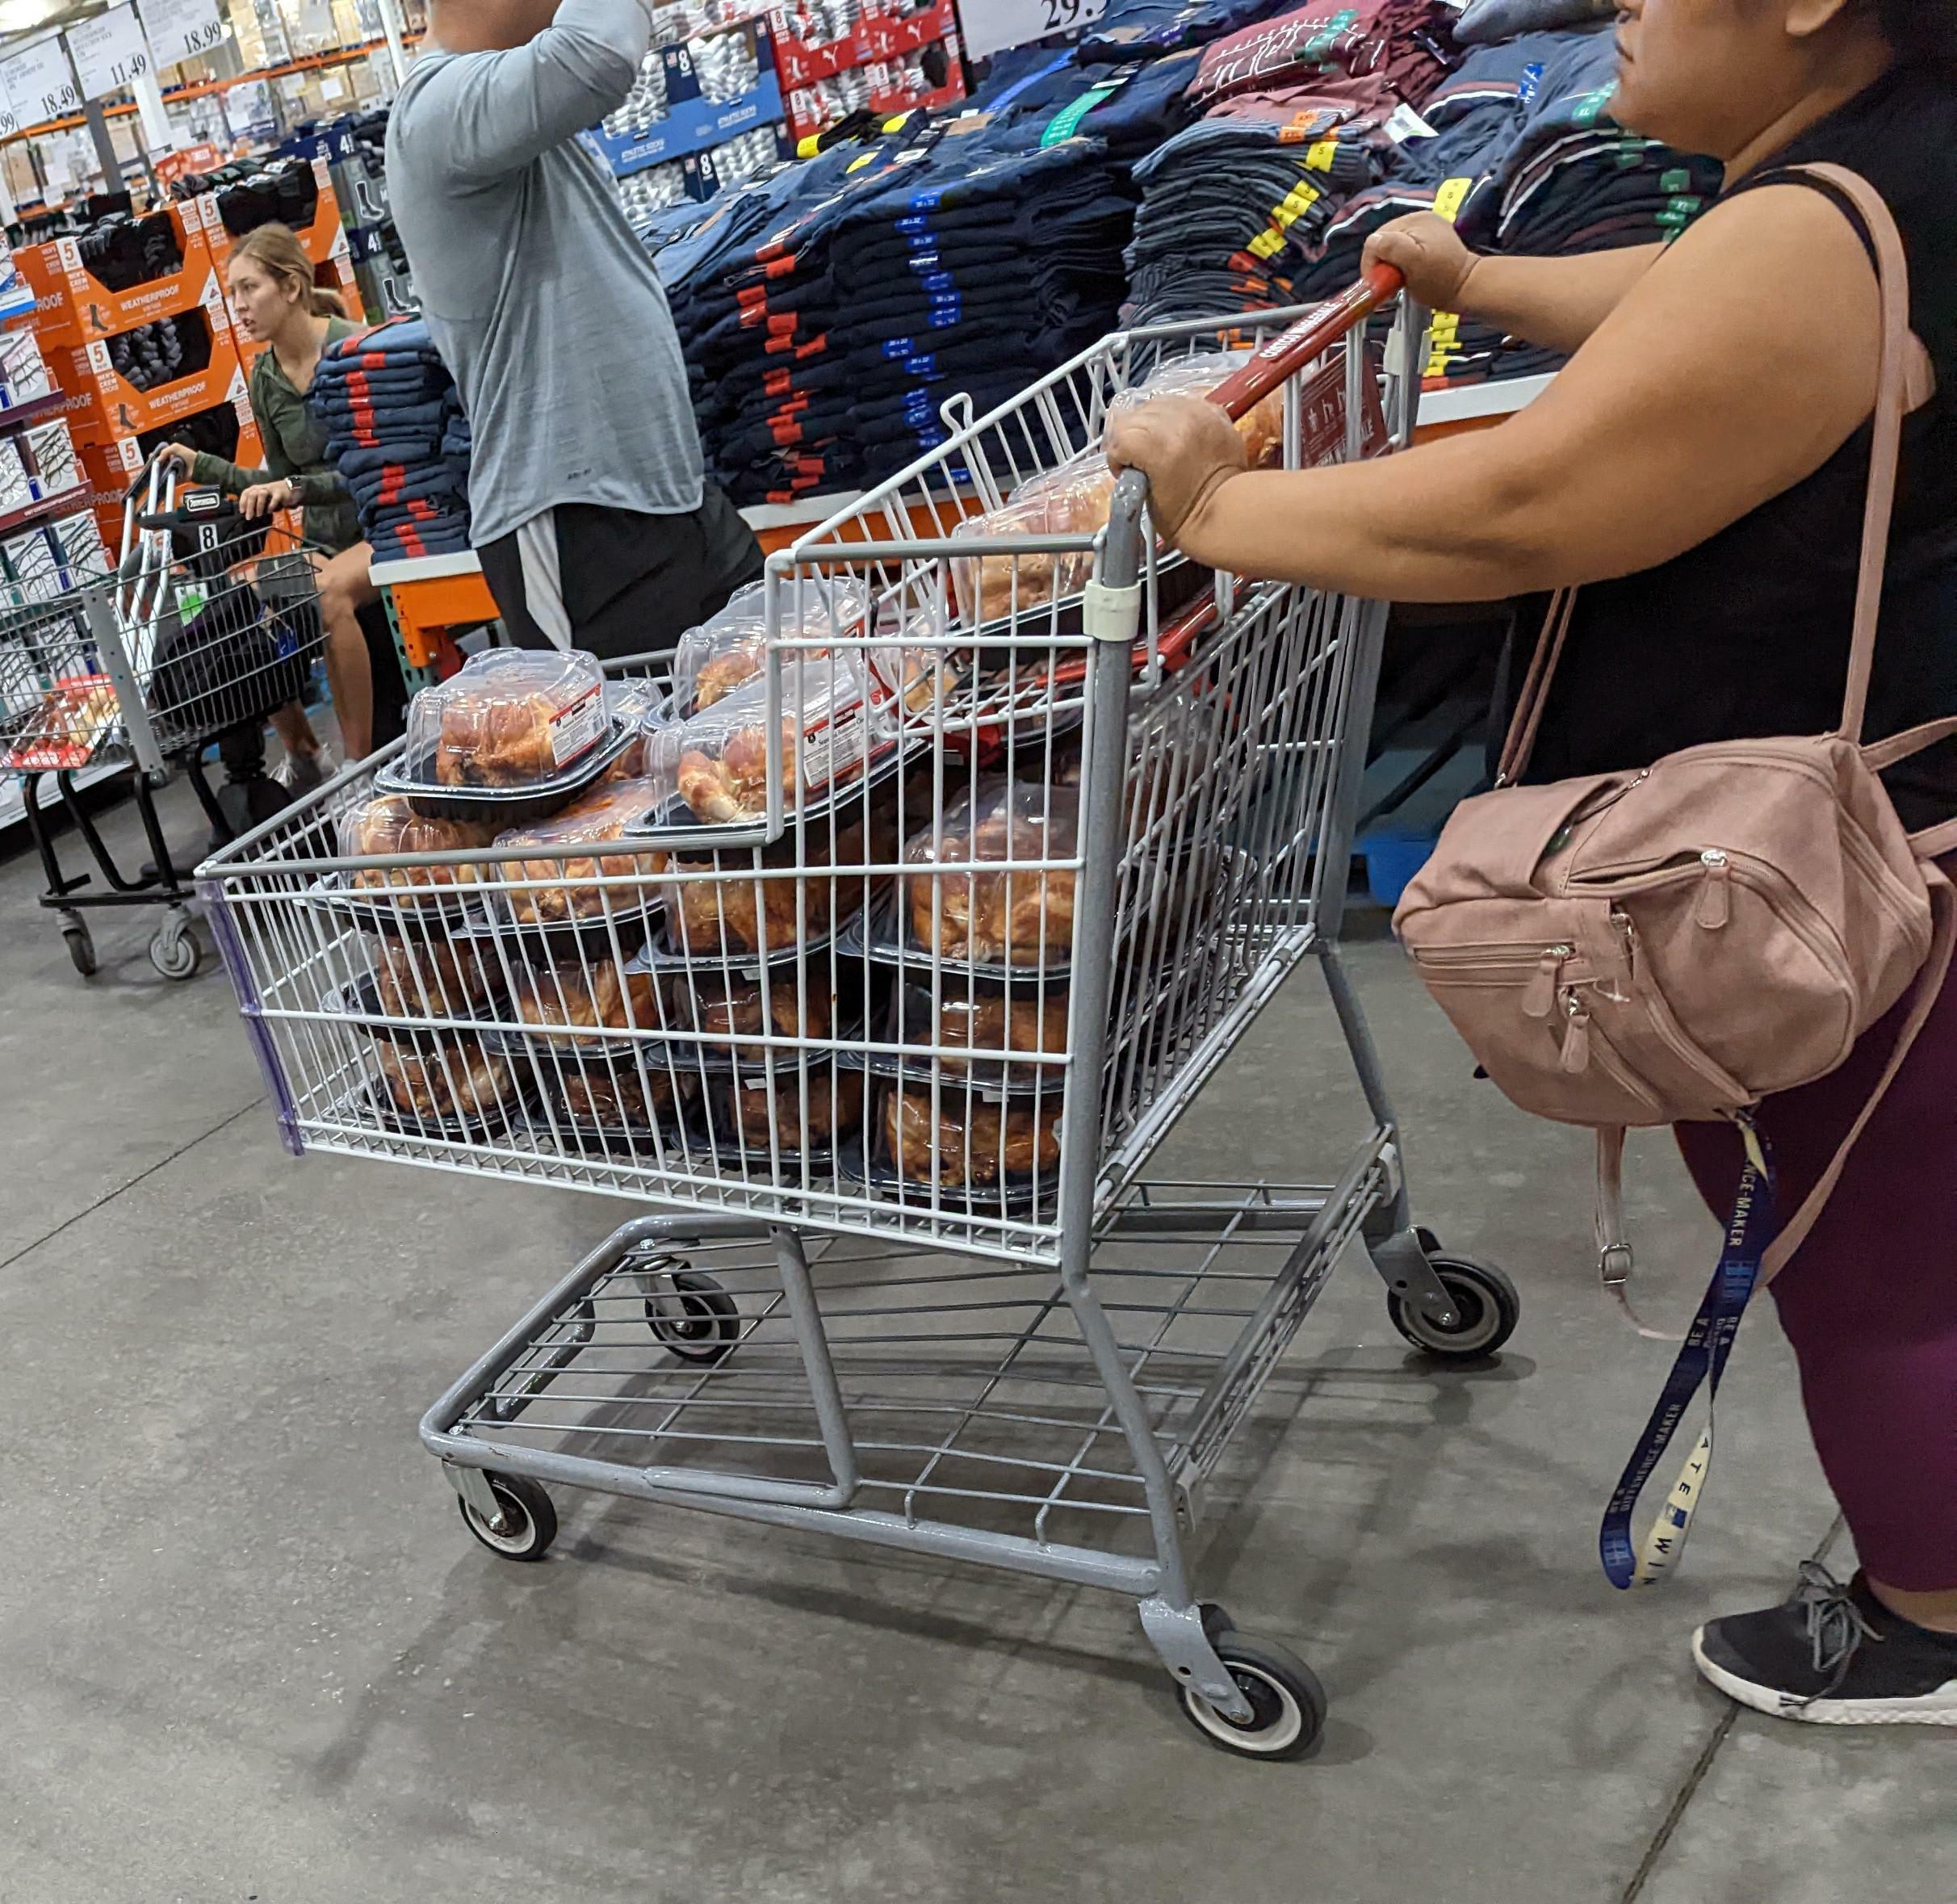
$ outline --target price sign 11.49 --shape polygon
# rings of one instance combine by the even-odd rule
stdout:
[[[152,69],[149,46],[132,6],[125,3],[69,29],[66,36],[85,98],[93,99],[129,89],[136,78]]]

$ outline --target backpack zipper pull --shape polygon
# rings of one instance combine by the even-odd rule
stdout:
[[[1520,1006],[1525,1016],[1534,1021],[1547,1021],[1555,1009],[1557,986],[1562,966],[1574,954],[1574,948],[1567,944],[1548,946],[1541,954],[1537,969],[1526,985]]]
[[[1706,872],[1695,916],[1696,924],[1701,928],[1716,930],[1727,925],[1730,912],[1730,866],[1728,855],[1718,849],[1708,849],[1699,855]]]
[[[1565,997],[1566,1030],[1561,1052],[1561,1067],[1565,1074],[1581,1074],[1589,1067],[1590,1013],[1573,992]]]

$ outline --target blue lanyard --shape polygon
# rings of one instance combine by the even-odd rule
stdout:
[[[1607,1577],[1620,1590],[1653,1583],[1665,1575],[1683,1551],[1711,1463],[1712,1448],[1712,1409],[1743,1315],[1756,1285],[1763,1256],[1778,1229],[1771,1151],[1750,1120],[1741,1120],[1747,1153],[1720,1261],[1653,1411],[1607,1508],[1599,1534],[1601,1561]],[[1632,1535],[1632,1517],[1639,1500],[1699,1387],[1709,1384],[1708,1428],[1676,1483],[1641,1552]]]

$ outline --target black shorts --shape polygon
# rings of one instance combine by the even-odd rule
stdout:
[[[699,509],[690,514],[657,515],[591,505],[562,505],[551,510],[564,609],[573,646],[609,660],[643,652],[669,653],[685,631],[715,612],[736,589],[762,576],[765,560],[757,542],[725,494],[709,484]],[[554,644],[530,610],[518,531],[479,548],[482,568],[513,644],[544,649]]]

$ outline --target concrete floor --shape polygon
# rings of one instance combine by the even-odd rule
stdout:
[[[1363,1261],[1344,1265],[1290,1357],[1296,1413],[1214,1524],[1201,1576],[1243,1627],[1292,1644],[1326,1680],[1333,1716],[1314,1761],[1260,1768],[1213,1751],[1179,1718],[1129,1606],[1083,1592],[563,1492],[565,1535],[545,1565],[512,1567],[476,1545],[413,1431],[421,1411],[623,1208],[606,1200],[280,1151],[222,975],[169,986],[149,969],[146,915],[102,918],[100,977],[74,977],[27,856],[0,862],[0,1427],[9,1538],[0,1587],[0,1897],[27,1904],[418,1904],[490,1895],[662,1904],[1280,1898],[1327,1904],[1949,1904],[1957,1761],[1944,1737],[1835,1734],[1739,1715],[1695,1680],[1685,1642],[1699,1618],[1779,1597],[1806,1554],[1845,1559],[1771,1314],[1752,1319],[1733,1365],[1716,1487],[1683,1575],[1657,1593],[1623,1600],[1597,1574],[1595,1522],[1667,1360],[1616,1323],[1588,1282],[1586,1147],[1509,1111],[1470,1068],[1373,921],[1351,955],[1402,1101],[1423,1219],[1515,1273],[1529,1308],[1511,1353],[1488,1373],[1438,1374],[1403,1352]],[[1322,1168],[1352,1129],[1350,1077],[1308,974],[1178,1133],[1164,1168],[1236,1176]],[[1632,1181],[1653,1307],[1682,1321],[1709,1268],[1714,1231],[1659,1143],[1641,1145]]]

